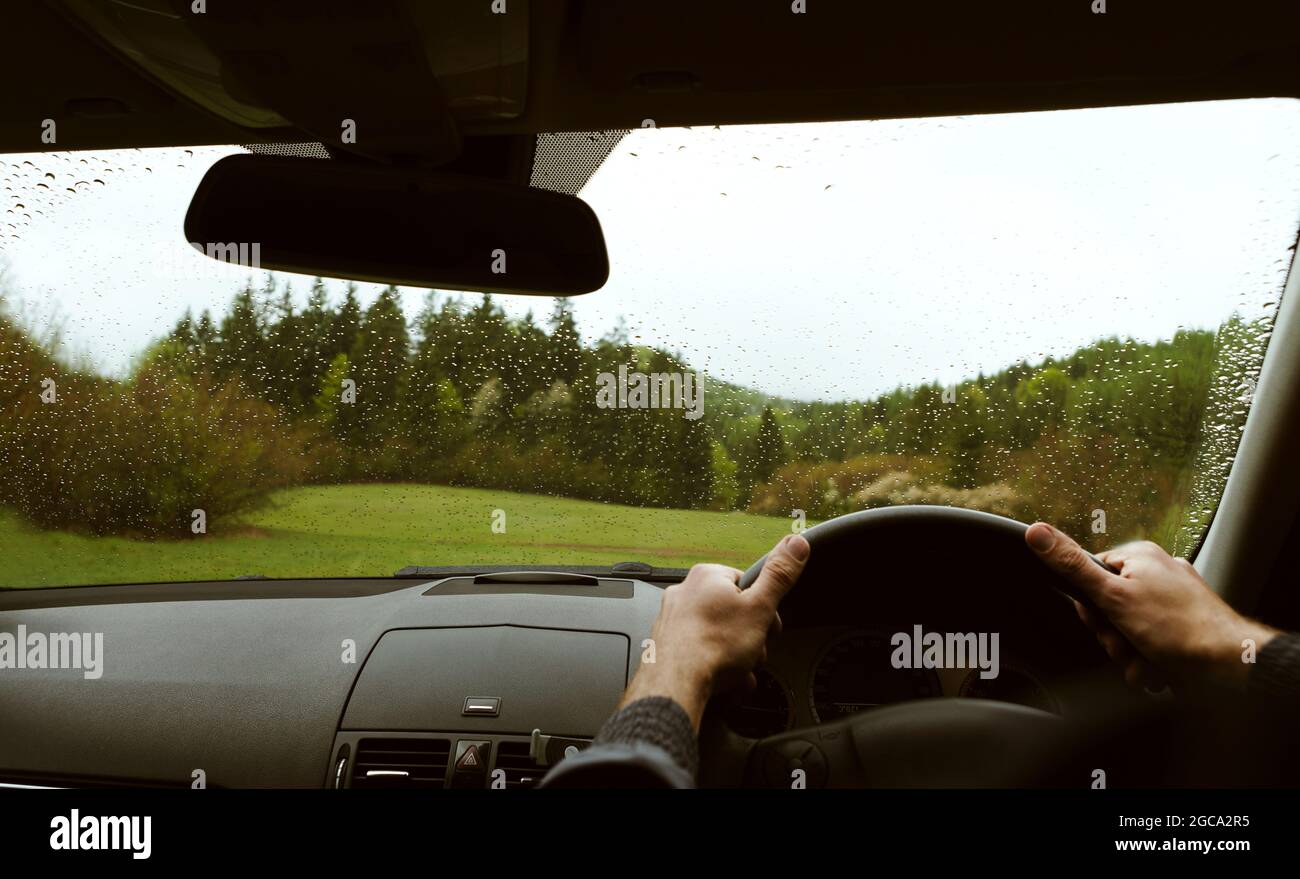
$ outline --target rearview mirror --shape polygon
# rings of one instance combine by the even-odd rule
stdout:
[[[562,296],[583,294],[599,289],[608,278],[608,259],[599,220],[589,206],[577,197],[499,181],[331,160],[238,155],[219,160],[210,168],[194,195],[183,226],[187,241],[210,256],[227,261],[256,262],[254,267],[389,284],[477,291]]]

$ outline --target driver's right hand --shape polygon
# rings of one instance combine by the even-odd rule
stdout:
[[[1126,544],[1097,556],[1120,572],[1112,573],[1095,564],[1071,537],[1041,521],[1026,529],[1026,543],[1046,564],[1077,587],[1093,606],[1074,602],[1080,617],[1112,659],[1122,666],[1128,683],[1155,689],[1166,680],[1176,689],[1209,684],[1243,690],[1254,657],[1279,632],[1239,614],[1212,590],[1191,564],[1149,541]]]

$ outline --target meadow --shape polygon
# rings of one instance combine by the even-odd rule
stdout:
[[[387,576],[408,565],[539,564],[603,565],[636,560],[660,566],[687,567],[698,562],[718,562],[744,568],[790,530],[790,519],[741,513],[643,508],[485,489],[412,484],[351,484],[292,488],[277,491],[264,509],[245,515],[237,525],[215,527],[208,533],[187,539],[145,540],[43,529],[26,524],[11,510],[0,510],[0,586],[12,587],[226,579],[255,574],[274,578],[309,577]],[[501,523],[504,512],[504,533],[493,532],[493,523]]]

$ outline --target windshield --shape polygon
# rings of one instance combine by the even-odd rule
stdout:
[[[1195,550],[1219,500],[1245,421],[1300,221],[1300,108],[1282,99],[924,120],[636,130],[621,140],[582,192],[604,225],[612,269],[606,288],[574,301],[391,288],[259,271],[254,248],[230,265],[193,252],[179,234],[188,199],[207,167],[238,147],[5,156],[0,293],[0,586],[33,586],[268,577],[386,576],[407,565],[751,563],[783,533],[847,512],[897,504],[946,504],[1057,524],[1094,549],[1143,537],[1185,556]]]

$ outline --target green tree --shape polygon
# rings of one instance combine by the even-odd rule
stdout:
[[[384,288],[365,313],[361,330],[353,350],[352,364],[357,393],[355,430],[349,438],[355,443],[364,442],[368,444],[389,438],[396,432],[401,420],[400,399],[405,389],[409,352],[409,334],[400,304],[400,293],[395,286]]]
[[[769,482],[777,470],[788,461],[788,455],[780,424],[772,408],[768,406],[763,409],[758,432],[754,446],[753,461],[753,471],[755,479],[761,483]]]
[[[346,431],[342,428],[349,417],[345,415],[347,403],[343,402],[344,380],[349,377],[350,363],[348,356],[341,353],[336,355],[322,378],[319,389],[312,402],[313,415],[321,424],[341,439]]]
[[[559,297],[556,301],[550,320],[550,343],[547,347],[548,362],[554,376],[572,386],[578,377],[583,365],[582,345],[571,303],[567,297]]]
[[[259,367],[265,340],[262,326],[251,283],[247,285],[236,294],[229,311],[220,324],[215,370],[219,379],[236,378],[241,382],[247,393],[261,397],[265,386]]]

